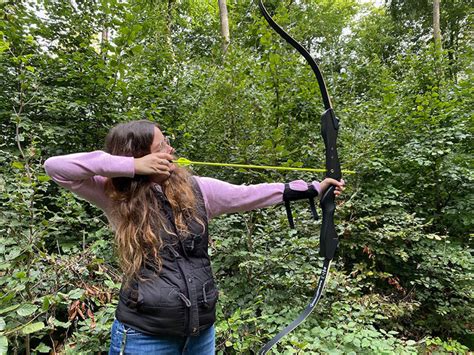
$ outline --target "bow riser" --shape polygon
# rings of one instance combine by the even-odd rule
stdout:
[[[326,164],[326,177],[335,179],[340,180],[342,176],[340,164],[338,156],[336,144],[338,135],[339,121],[335,114],[333,109],[327,109],[321,117],[321,134],[323,138],[325,146]]]
[[[320,255],[330,260],[334,258],[339,242],[334,223],[335,203],[334,186],[330,186],[321,198],[320,203],[322,211],[322,222],[320,236]],[[321,117],[321,133],[325,144],[326,166],[326,177],[340,180],[342,176],[336,145],[339,126],[339,121],[332,108],[325,111]]]

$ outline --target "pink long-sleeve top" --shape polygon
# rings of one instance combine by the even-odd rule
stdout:
[[[79,153],[52,157],[46,160],[44,166],[47,173],[55,182],[102,209],[111,223],[114,224],[111,218],[111,212],[113,201],[105,194],[104,187],[107,178],[120,177],[134,177],[134,157],[114,156],[102,151],[94,151],[86,153]],[[207,214],[209,220],[221,214],[246,211],[278,204],[283,201],[284,183],[264,183],[252,185],[235,185],[212,178],[195,176],[202,193]],[[290,183],[291,189],[303,191],[307,190],[308,184],[300,179]],[[320,186],[318,182],[313,182],[314,187],[320,193]]]

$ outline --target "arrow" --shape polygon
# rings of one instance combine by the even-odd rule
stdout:
[[[254,165],[241,164],[227,163],[205,162],[199,161],[192,161],[182,157],[171,162],[182,166],[197,165],[215,166],[226,167],[231,167],[249,169],[259,169],[274,170],[297,171],[303,171],[310,172],[323,173],[327,171],[325,169],[305,168],[294,167],[276,166]],[[348,174],[354,174],[357,172],[350,170],[342,170],[343,173]]]

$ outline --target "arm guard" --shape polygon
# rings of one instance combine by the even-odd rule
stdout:
[[[307,190],[302,191],[298,190],[291,189],[290,184],[286,182],[285,189],[283,195],[283,200],[285,204],[286,212],[290,227],[294,229],[294,223],[291,210],[290,202],[299,200],[308,199],[309,201],[310,208],[312,215],[315,220],[319,218],[318,217],[315,206],[314,198],[318,196],[318,192],[312,183],[307,185]]]

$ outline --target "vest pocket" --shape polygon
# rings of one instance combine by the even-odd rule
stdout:
[[[154,280],[151,282],[147,282],[139,283],[138,294],[137,309],[144,313],[154,314],[164,312],[170,312],[184,313],[185,308],[187,307],[186,300],[183,299],[182,294],[177,287],[170,287],[165,283]]]

